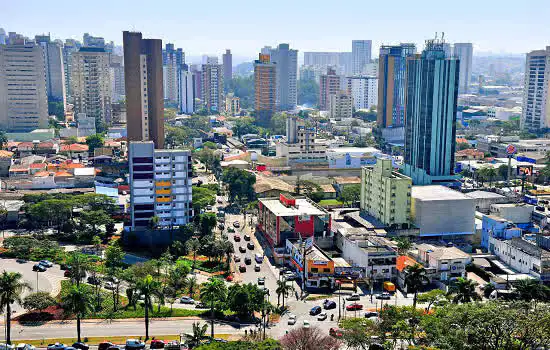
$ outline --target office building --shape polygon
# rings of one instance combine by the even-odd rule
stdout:
[[[319,90],[320,94],[319,99],[319,108],[321,111],[325,111],[329,109],[329,104],[331,96],[335,94],[340,91],[340,83],[341,79],[340,76],[336,75],[336,71],[332,68],[327,68],[326,74],[321,75],[320,80]]]
[[[358,75],[363,74],[363,71],[366,65],[371,62],[372,40],[352,40],[352,63],[353,67],[352,72],[353,75]]]
[[[43,52],[46,77],[46,87],[48,100],[54,102],[62,102],[64,107],[66,103],[65,78],[62,50],[62,46],[57,42],[52,42],[49,35],[37,35],[35,38],[36,43],[41,46]]]
[[[203,64],[201,73],[202,103],[208,112],[214,113],[223,111],[223,66],[219,64],[213,64]]]
[[[353,101],[351,96],[348,92],[344,90],[330,96],[329,109],[329,115],[331,119],[341,120],[344,119],[352,118],[353,114]]]
[[[259,59],[254,62],[255,107],[256,119],[259,124],[263,126],[269,126],[273,115],[275,111],[276,95],[276,67],[274,63],[272,63],[268,54],[259,54]]]
[[[110,68],[111,78],[112,100],[114,102],[118,102],[124,100],[125,95],[124,74],[123,57],[115,54],[110,54]]]
[[[232,78],[232,57],[231,50],[227,49],[226,48],[226,52],[223,55],[223,69],[224,81],[229,82]]]
[[[191,151],[187,150],[179,150],[156,149],[152,141],[137,142],[133,141],[129,143],[129,170],[131,229],[137,231],[146,230],[154,216],[159,218],[157,229],[166,230],[176,228],[192,222],[193,213],[192,204],[192,187],[191,183],[192,171]]]
[[[404,174],[412,178],[415,185],[440,184],[456,185],[456,178],[454,174],[457,102],[459,73],[459,62],[453,58],[447,58],[443,49],[442,41],[435,39],[426,41],[426,47],[422,54],[408,58],[407,63],[405,129],[405,139]]]
[[[7,42],[7,36],[5,30],[2,28],[0,28],[0,45],[5,45]]]
[[[25,132],[48,127],[48,105],[46,89],[44,58],[41,47],[32,43],[24,44],[14,45],[0,45],[0,125],[7,131]]]
[[[369,109],[377,105],[378,101],[378,79],[373,76],[364,76],[358,75],[358,76],[347,77],[347,90],[351,93],[353,100],[354,107],[356,110],[361,109]]]
[[[458,59],[460,62],[459,89],[459,93],[463,94],[467,94],[469,91],[469,87],[472,73],[472,69],[473,47],[472,43],[454,43],[453,53],[454,57]]]
[[[379,61],[378,103],[377,104],[377,123],[380,128],[398,128],[402,129],[402,141],[404,138],[405,101],[406,59],[416,53],[416,48],[414,44],[401,44],[397,46],[381,46],[380,50]]]
[[[264,50],[269,53],[271,62],[275,64],[276,70],[276,109],[282,111],[294,110],[297,105],[297,62],[298,50],[289,49],[289,44],[279,44],[277,48],[272,48]]]
[[[393,170],[392,159],[378,159],[373,167],[363,167],[361,171],[361,192],[360,201],[361,209],[385,225],[394,228],[401,228],[408,229],[410,222],[412,179]]]
[[[68,101],[72,103],[72,97],[71,99],[72,94],[71,85],[71,75],[70,77],[72,63],[70,58],[71,54],[78,51],[81,47],[80,42],[73,39],[66,39],[62,49],[63,60],[65,79],[65,90]]]
[[[104,125],[110,123],[112,114],[111,99],[112,94],[111,89],[110,54],[101,48],[87,47],[81,47],[79,51],[71,54],[71,87],[75,114],[84,113],[88,116],[96,119],[96,126],[99,132]]]
[[[546,49],[533,51],[527,54],[526,60],[524,90],[523,105],[521,121],[521,128],[525,130],[536,131],[550,127],[550,106],[548,106],[550,99],[550,46],[547,46]]]
[[[352,52],[304,52],[304,66],[308,66],[318,68],[325,72],[328,67],[335,68],[338,75],[344,75],[344,76],[352,74]]]
[[[99,48],[106,49],[106,46],[105,41],[103,37],[95,37],[91,35],[88,33],[84,33],[83,36],[83,47]],[[110,50],[104,50],[107,52]]]
[[[326,163],[327,155],[326,156],[327,144],[322,142],[316,142],[315,137],[316,134],[315,127],[310,127],[305,125],[304,121],[295,115],[290,115],[287,117],[286,130],[286,134],[287,138],[286,142],[280,142],[276,143],[276,156],[286,158],[287,164],[296,163]]]
[[[178,90],[180,94],[178,98],[179,104],[179,109],[180,113],[187,114],[193,114],[195,110],[195,75],[191,72],[183,68],[180,72],[180,76],[179,81],[180,86]]]
[[[127,132],[129,141],[145,141],[152,140],[157,148],[161,150],[164,146],[164,119],[162,53],[162,39],[142,39],[142,33],[123,31],[124,55],[124,66],[127,120]]]

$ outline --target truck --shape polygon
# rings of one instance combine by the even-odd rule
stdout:
[[[392,293],[394,293],[396,290],[396,285],[391,282],[387,281],[383,283],[383,287],[385,291]]]

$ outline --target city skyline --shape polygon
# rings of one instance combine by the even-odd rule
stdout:
[[[111,10],[103,11],[101,21],[92,16],[81,16],[67,17],[60,21],[52,21],[64,1],[56,1],[57,6],[36,1],[4,4],[2,13],[6,14],[0,27],[32,37],[37,34],[48,33],[55,39],[73,38],[81,40],[85,32],[122,45],[122,30],[140,31],[147,37],[156,37],[192,53],[191,59],[206,54],[221,56],[226,49],[232,49],[235,63],[253,60],[261,46],[288,43],[300,52],[301,63],[304,51],[351,51],[351,40],[373,40],[373,56],[377,56],[379,45],[412,42],[422,47],[425,39],[433,38],[435,32],[444,33],[448,42],[473,42],[476,54],[491,52],[495,54],[522,54],[546,45],[550,36],[550,28],[543,23],[544,16],[532,16],[528,8],[519,6],[503,6],[495,1],[489,1],[482,4],[469,0],[456,7],[445,9],[439,8],[434,0],[427,0],[420,6],[399,1],[390,13],[384,12],[382,5],[368,4],[352,0],[346,8],[331,8],[330,13],[309,1],[293,4],[294,11],[286,11],[288,0],[278,4],[261,4],[267,8],[265,20],[285,18],[285,24],[275,31],[262,28],[252,14],[255,9],[245,1],[240,1],[229,4],[215,1],[212,6],[216,11],[205,12],[199,5],[186,7],[182,4],[170,1],[164,7],[173,7],[169,12],[159,11],[143,6],[129,6],[128,1],[108,2],[100,0],[95,4]],[[304,25],[302,12],[306,12],[314,18],[321,19],[325,16],[346,18],[341,25],[328,30],[321,20],[311,21]],[[550,10],[550,4],[540,0],[534,0],[529,8],[537,7],[539,14]],[[25,24],[21,25],[20,14],[25,13]],[[195,30],[202,23],[210,23],[199,30]],[[189,17],[177,17],[185,12]],[[72,2],[70,6],[81,6]]]

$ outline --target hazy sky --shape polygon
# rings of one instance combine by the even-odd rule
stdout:
[[[372,39],[375,50],[382,43],[414,42],[420,44],[436,32],[444,32],[449,42],[474,42],[475,52],[522,53],[550,45],[550,0],[393,0],[389,1],[357,0],[271,0],[267,1],[231,0],[190,1],[186,0],[28,0],[4,1],[0,3],[0,27],[29,36],[50,32],[53,38],[70,38],[81,39],[84,31],[122,44],[122,30],[142,31],[145,37],[160,38],[165,42],[173,42],[190,56],[205,54],[220,54],[229,47],[238,61],[256,56],[262,46],[286,42],[299,51],[351,51],[351,39]]]

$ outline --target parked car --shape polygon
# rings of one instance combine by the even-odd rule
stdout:
[[[165,343],[163,340],[155,339],[150,341],[150,349],[164,349]]]
[[[243,246],[239,246],[239,250],[241,253],[245,253],[246,252],[246,248]]]
[[[219,224],[218,227],[221,231],[222,230],[225,228],[225,225],[223,224]]]
[[[44,272],[46,271],[46,267],[42,265],[38,264],[35,264],[32,269],[34,271],[40,272]]]
[[[310,324],[308,320],[304,320],[303,323],[303,328],[310,328]]]
[[[285,276],[286,280],[291,281],[296,279],[297,278],[296,274],[290,271],[286,271],[284,274],[284,278]]]
[[[246,272],[246,266],[241,264],[239,267],[239,271],[242,272]]]
[[[11,344],[0,343],[0,350],[14,350],[15,348],[15,346]]]
[[[64,264],[60,264],[60,270],[70,270],[71,268],[71,266],[67,264],[63,263]]]
[[[105,289],[111,290],[115,290],[116,288],[116,284],[110,281],[107,281],[104,286]]]
[[[296,324],[297,318],[297,316],[293,314],[290,314],[289,317],[288,321],[288,325],[292,325]]]
[[[16,258],[16,262],[20,264],[27,263],[27,260],[22,258],[18,258],[17,260]]]
[[[315,307],[311,308],[310,313],[311,316],[315,316],[321,313],[322,312],[322,308],[319,306],[313,306]]]
[[[217,203],[220,204],[224,203],[223,202],[223,200],[221,199],[217,199]]]
[[[239,228],[240,227],[240,223],[238,221],[234,221],[236,222],[233,222],[233,226],[236,228]]]
[[[195,303],[194,299],[193,299],[190,297],[186,296],[182,296],[180,299],[180,303],[185,304],[193,304]]]
[[[50,344],[47,346],[47,350],[65,350],[67,346],[65,344],[61,343],[53,343],[55,344]]]
[[[111,347],[115,345],[114,344],[110,342],[100,342],[98,346],[98,350],[107,350]]]
[[[226,277],[226,281],[228,282],[232,282],[234,278],[233,275],[229,275]]]
[[[65,270],[64,273],[64,277],[70,278],[72,275],[71,271],[69,270]]]
[[[76,342],[71,346],[74,348],[80,350],[89,350],[89,345],[85,343],[81,342]]]
[[[234,238],[235,242],[240,242],[241,241],[241,237],[238,235],[234,235]]]
[[[245,234],[244,237],[245,242],[246,241],[250,241],[251,239],[251,237],[249,235]]]
[[[265,285],[265,277],[258,277],[257,282],[258,285]]]
[[[252,242],[248,242],[247,244],[247,248],[251,250],[254,250],[254,244]]]
[[[88,284],[97,285],[101,284],[101,280],[97,277],[93,276],[89,276],[87,279],[87,282]]]
[[[376,295],[376,299],[383,300],[387,300],[391,299],[391,294],[386,292]]]
[[[349,311],[362,310],[363,306],[362,304],[354,303],[346,306],[346,310]]]
[[[337,306],[335,301],[329,300],[325,300],[323,304],[324,309],[328,310],[331,309],[335,309],[336,307]]]
[[[360,298],[359,294],[355,293],[353,293],[353,294],[347,297],[346,300],[351,301],[356,301],[360,300]]]
[[[336,338],[341,338],[343,335],[342,331],[336,328],[330,328],[329,331],[329,335]]]
[[[32,344],[21,343],[16,345],[15,350],[35,350],[35,346],[31,345]]]
[[[326,320],[328,316],[326,312],[323,312],[319,314],[317,318],[318,321],[322,321]]]
[[[252,260],[251,259],[250,257],[245,257],[245,260],[244,261],[246,265],[250,265]]]
[[[371,311],[367,311],[369,312],[366,312],[364,316],[366,317],[364,318],[378,317],[378,312]]]
[[[211,205],[207,205],[206,209],[210,211],[211,209],[212,211],[212,206]]]
[[[122,346],[115,345],[111,345],[108,349],[107,347],[107,350],[124,350]]]
[[[209,308],[209,306],[202,302],[198,302],[200,303],[195,304],[195,308],[200,309],[205,309]]]
[[[237,263],[241,261],[241,258],[238,256],[234,256],[234,261]]]
[[[256,255],[255,253],[255,261],[259,264],[261,264],[263,262],[264,256],[261,254],[257,253]]]
[[[125,347],[127,350],[130,349],[134,350],[135,349],[144,349],[145,347],[145,343],[139,340],[135,339],[128,339],[127,338]]]
[[[231,227],[230,227],[226,230],[230,233],[234,233],[235,231],[235,229]]]
[[[47,260],[42,260],[38,263],[48,268],[53,267],[53,263]]]
[[[255,264],[254,271],[256,272],[260,272],[261,267],[260,266],[259,264]]]

